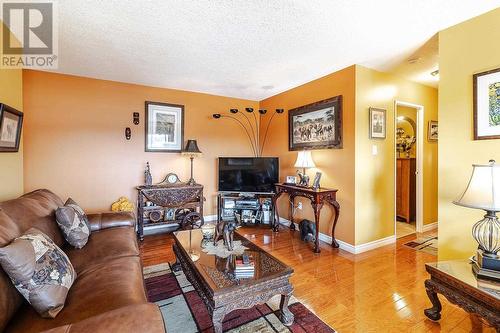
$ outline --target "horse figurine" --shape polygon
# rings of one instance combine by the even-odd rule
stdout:
[[[239,218],[236,218],[236,220],[220,221],[218,222],[216,227],[214,241],[214,245],[216,245],[219,239],[222,237],[224,241],[224,244],[230,252],[233,250],[233,245],[234,231],[241,223]]]

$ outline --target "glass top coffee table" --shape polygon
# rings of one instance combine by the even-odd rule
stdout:
[[[204,247],[214,240],[204,240],[201,229],[174,232],[175,242],[173,247],[177,260],[189,280],[205,303],[212,318],[213,326],[216,333],[222,332],[222,321],[225,315],[236,309],[246,309],[266,302],[275,295],[281,295],[280,310],[279,318],[285,325],[290,326],[295,318],[288,308],[288,303],[294,287],[288,281],[294,270],[236,232],[233,239],[240,242],[245,247],[244,254],[249,256],[253,265],[251,272],[247,271],[242,272],[237,270],[242,267],[241,256],[234,254],[230,255],[226,258],[204,252]]]

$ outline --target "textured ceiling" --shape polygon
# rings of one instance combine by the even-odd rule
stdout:
[[[394,71],[429,84],[429,78],[418,78],[418,71],[431,70],[437,64],[436,49],[424,47],[438,31],[500,6],[500,0],[314,0],[228,0],[224,1],[208,0],[149,1],[141,0],[59,0],[59,68],[56,72],[146,85],[204,92],[221,95],[260,100],[353,64],[358,64],[384,71]],[[406,61],[423,47],[424,55],[417,61],[427,61],[425,68],[405,67],[411,65]]]

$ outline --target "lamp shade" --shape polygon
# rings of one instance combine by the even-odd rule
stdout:
[[[300,168],[314,168],[315,166],[314,162],[312,158],[311,151],[300,151],[298,154],[297,159],[294,166]]]
[[[490,161],[490,163],[485,165],[473,165],[473,171],[467,187],[463,193],[454,203],[461,206],[496,212],[500,211],[500,165],[496,164],[495,161]]]
[[[197,145],[197,141],[195,140],[188,140],[186,144],[185,148],[183,151],[184,154],[190,155],[201,154],[201,152],[198,147]]]

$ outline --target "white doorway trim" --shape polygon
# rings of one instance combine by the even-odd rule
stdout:
[[[423,165],[423,150],[425,130],[424,121],[424,106],[397,100],[394,102],[394,129],[397,129],[397,112],[398,106],[410,107],[416,109],[417,113],[417,138],[416,161],[416,232],[423,233]],[[396,200],[396,174],[397,170],[396,161],[397,158],[395,154],[394,163],[394,175],[395,179],[394,184],[394,234],[396,234],[396,209],[397,205]],[[394,132],[394,150],[396,153],[396,136]]]

